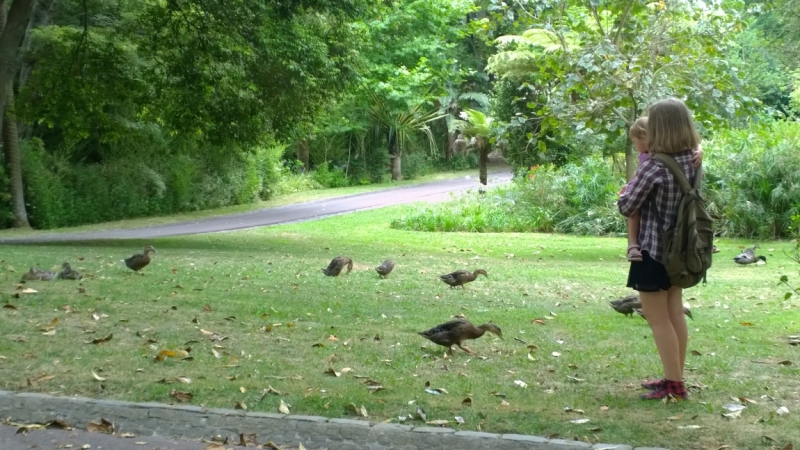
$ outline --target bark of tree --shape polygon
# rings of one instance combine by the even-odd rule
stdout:
[[[2,128],[3,153],[10,181],[10,191],[12,203],[12,212],[14,217],[13,226],[17,228],[25,228],[30,227],[24,200],[24,187],[22,182],[21,159],[14,106],[13,81],[18,65],[18,53],[30,20],[35,2],[31,0],[13,0],[10,8],[6,14],[6,0],[0,0],[0,121]]]
[[[402,158],[400,153],[392,156],[392,180],[397,181],[402,180]]]
[[[35,0],[12,0],[10,8],[8,9],[6,25],[0,35],[0,111],[4,111],[8,100],[8,93],[13,85],[11,84],[16,74],[19,65],[18,56],[19,50],[25,34],[35,4]],[[9,0],[0,1],[0,7],[5,7],[5,3]]]
[[[10,181],[10,186],[12,201],[12,211],[14,218],[13,227],[18,228],[30,228],[24,198],[24,190],[21,169],[21,159],[14,106],[13,90],[9,90],[6,109],[3,119],[2,134],[3,150]]]
[[[447,161],[451,161],[454,151],[455,146],[455,142],[457,138],[457,134],[454,132],[448,132],[448,143],[445,150],[445,156]]]
[[[488,164],[489,146],[480,140],[478,149],[479,153],[479,180],[482,185],[486,186],[488,181]]]

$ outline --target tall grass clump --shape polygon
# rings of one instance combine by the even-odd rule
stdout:
[[[706,150],[705,160],[707,179],[706,189],[709,208],[715,217],[718,229],[727,236],[764,239],[790,236],[792,217],[800,212],[800,123],[787,121],[756,124],[748,128],[719,131],[705,146]]]
[[[512,232],[558,232],[585,235],[613,235],[625,232],[625,221],[616,208],[617,192],[624,181],[621,175],[613,172],[607,161],[598,157],[585,159],[581,165],[571,163],[558,168],[552,165],[532,167],[523,177],[519,177],[510,185],[492,189],[485,194],[471,193],[447,202],[408,209],[402,216],[392,222],[392,228],[425,231]]]

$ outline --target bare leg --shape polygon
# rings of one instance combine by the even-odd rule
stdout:
[[[682,381],[682,370],[679,339],[671,321],[671,317],[668,306],[668,291],[660,291],[658,292],[640,292],[640,298],[642,302],[642,311],[651,328],[664,371],[664,379],[676,381]],[[682,308],[680,314],[682,318]]]
[[[683,312],[682,293],[682,289],[674,286],[668,292],[667,305],[670,321],[678,339],[678,348],[680,360],[681,378],[674,380],[677,381],[682,380],[686,357],[688,342],[688,329],[685,316]]]
[[[639,211],[637,211],[627,218],[628,252],[627,250],[628,259],[632,261],[641,261],[642,257],[639,249],[638,236],[640,220],[640,215]],[[637,250],[632,251],[633,248]]]

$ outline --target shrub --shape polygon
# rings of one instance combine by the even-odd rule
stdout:
[[[487,195],[469,194],[450,201],[410,210],[391,223],[393,228],[430,231],[519,232],[543,232],[556,231],[566,233],[598,235],[621,234],[625,232],[625,221],[616,208],[616,194],[623,182],[621,175],[612,173],[607,162],[600,158],[588,158],[583,165],[568,164],[559,170],[552,165],[532,167],[523,177],[518,178],[510,186],[491,189]]]
[[[313,171],[313,176],[314,180],[324,187],[328,188],[343,187],[348,185],[348,181],[343,169],[338,167],[331,169],[327,166],[330,164],[326,162],[318,165],[315,171]]]
[[[704,147],[706,151],[707,195],[709,209],[715,217],[719,229],[725,235],[760,239],[785,237],[789,235],[792,224],[792,217],[800,212],[800,122],[773,122],[754,125],[746,129],[728,130],[719,131]]]
[[[403,155],[401,170],[404,179],[413,179],[432,172],[434,170],[429,156],[421,152],[411,152]]]

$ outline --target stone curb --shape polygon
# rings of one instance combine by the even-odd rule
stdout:
[[[84,428],[88,422],[103,419],[113,422],[117,433],[129,432],[141,436],[162,436],[187,439],[209,438],[218,435],[229,438],[229,442],[239,442],[238,435],[257,433],[259,442],[268,440],[279,445],[296,445],[301,442],[306,448],[328,448],[332,450],[449,450],[453,448],[468,450],[634,450],[629,445],[595,444],[515,434],[498,434],[457,430],[445,428],[369,422],[358,420],[244,411],[240,410],[202,408],[190,405],[170,405],[158,403],[138,403],[77,397],[64,397],[35,393],[16,393],[0,390],[0,418],[10,418],[16,422],[41,423],[57,419],[77,428]],[[639,447],[635,450],[667,450]]]

